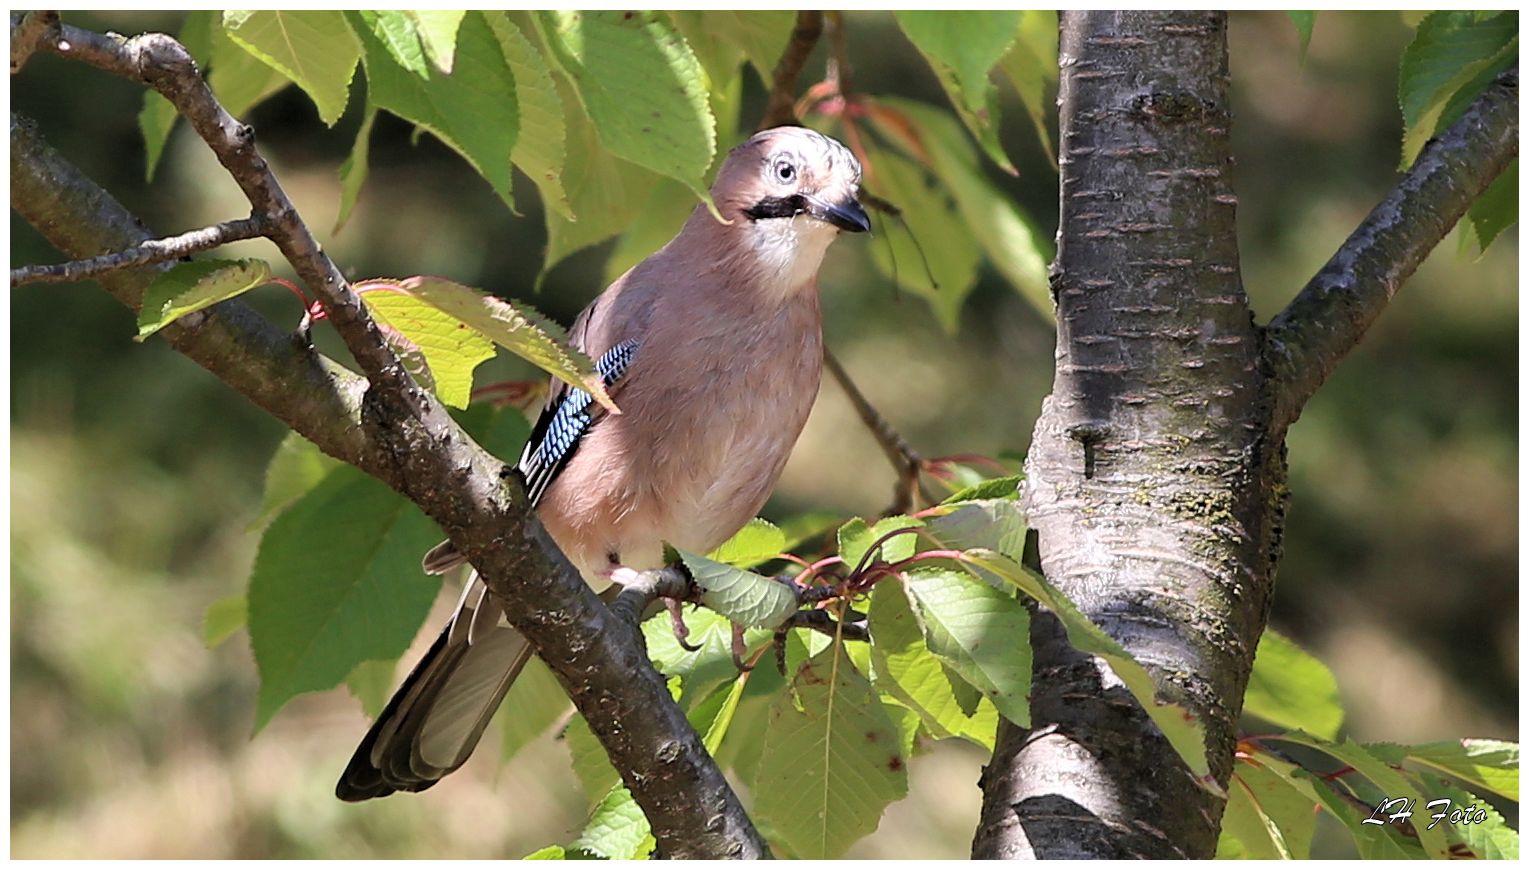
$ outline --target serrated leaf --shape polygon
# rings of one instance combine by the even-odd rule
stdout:
[[[949,96],[958,114],[996,164],[1013,175],[1016,171],[998,140],[998,113],[996,93],[988,74],[1004,55],[1015,40],[1021,14],[1017,11],[972,12],[929,11],[900,11],[895,13],[899,26],[929,63]]]
[[[428,75],[427,63],[424,48],[421,44],[416,21],[409,12],[395,10],[358,10],[357,14],[367,28],[398,65],[417,76],[424,77]]]
[[[1047,120],[1055,105],[1047,100],[1050,88],[1055,86],[1058,76],[1058,33],[1057,16],[1054,11],[1022,11],[1016,39],[998,65],[1015,89],[1036,133],[1039,142],[1053,169],[1058,168]]]
[[[1481,20],[1471,12],[1439,11],[1431,13],[1418,24],[1416,35],[1403,54],[1398,84],[1398,90],[1405,127],[1402,164],[1403,169],[1411,164],[1426,141],[1434,135],[1446,106],[1467,83],[1481,83],[1477,77],[1481,70],[1498,62],[1500,54],[1517,41],[1517,13],[1505,13]]]
[[[628,860],[646,857],[651,851],[651,831],[645,816],[625,785],[619,785],[608,793],[596,807],[584,830],[571,846],[611,860]]]
[[[217,647],[247,624],[247,602],[244,594],[236,594],[219,599],[209,604],[204,614],[202,630],[203,645],[209,650]]]
[[[362,298],[373,315],[379,322],[395,328],[422,352],[434,383],[434,391],[443,403],[458,408],[466,407],[471,396],[474,371],[478,365],[494,356],[495,348],[485,335],[420,296],[382,291],[363,293]]]
[[[360,702],[364,714],[370,718],[375,718],[380,714],[394,687],[394,673],[397,663],[396,659],[365,661],[357,664],[345,678],[346,687],[350,694]]]
[[[895,98],[880,100],[882,107],[898,114],[892,117],[872,112],[872,117],[885,134],[897,141],[910,155],[923,155],[941,186],[954,200],[960,217],[955,224],[974,239],[990,262],[1035,310],[1048,320],[1054,315],[1047,272],[1052,247],[1033,219],[988,179],[968,139],[949,115],[923,103]],[[899,251],[898,264],[903,271],[909,272]],[[958,306],[966,291],[962,291],[953,303]],[[926,246],[931,243],[919,236]],[[910,267],[919,268],[917,260]]]
[[[875,830],[887,805],[907,795],[906,760],[900,747],[900,736],[869,683],[850,663],[842,644],[835,643],[802,665],[795,675],[790,692],[779,694],[770,708],[763,748],[752,789],[755,813],[798,858],[837,858],[852,844]]]
[[[875,194],[901,210],[901,219],[886,218],[880,231],[881,241],[868,246],[874,264],[883,274],[928,300],[940,322],[951,335],[958,328],[961,305],[976,284],[980,253],[973,229],[961,219],[946,187],[931,183],[920,168],[890,151],[884,150],[873,153],[865,184]]]
[[[1327,740],[1336,739],[1344,717],[1336,680],[1328,668],[1287,638],[1272,629],[1266,629],[1259,643],[1244,703],[1244,711],[1280,727],[1303,730]]]
[[[522,860],[563,860],[567,859],[565,848],[559,845],[550,845],[525,856]]]
[[[1063,625],[1071,645],[1081,652],[1102,658],[1162,732],[1202,787],[1217,795],[1223,791],[1210,774],[1206,749],[1204,726],[1188,708],[1179,703],[1158,699],[1156,680],[1116,641],[1080,612],[1069,599],[1042,577],[1005,555],[989,550],[969,550],[961,562],[980,577],[987,574],[1012,584],[1052,612]]]
[[[520,124],[514,76],[483,13],[473,12],[463,19],[457,38],[455,63],[449,75],[430,68],[421,76],[400,65],[384,45],[365,27],[358,28],[364,53],[369,102],[427,130],[465,158],[513,211],[511,157]]]
[[[1367,824],[1364,820],[1370,817],[1372,808],[1360,809],[1353,799],[1340,794],[1326,783],[1304,771],[1299,774],[1307,780],[1324,808],[1345,827],[1353,839],[1362,859],[1422,859],[1427,857],[1415,837],[1405,837],[1400,826],[1392,824]]]
[[[659,13],[647,12],[589,11],[536,12],[535,21],[555,60],[574,87],[602,144],[614,155],[683,183],[707,204],[711,202],[703,178],[716,152],[715,123],[708,101],[705,74],[689,45]]]
[[[138,317],[138,332],[134,339],[140,342],[181,317],[235,297],[268,281],[270,277],[270,267],[265,261],[256,259],[235,260],[204,260],[178,264],[169,270],[159,274],[145,291]]]
[[[736,74],[738,59],[746,59],[754,66],[763,82],[769,84],[775,66],[785,49],[795,25],[796,13],[784,10],[716,11],[670,12],[712,78],[726,80],[728,71]],[[706,62],[710,56],[717,62]]]
[[[567,716],[573,704],[542,660],[533,656],[516,679],[500,706],[508,714],[497,716],[500,723],[501,747],[500,763],[507,763],[528,743],[538,738]]]
[[[703,746],[709,754],[715,756],[728,732],[750,680],[750,671],[739,675],[722,696],[722,700],[714,715],[709,717],[709,723],[703,732]]]
[[[1309,859],[1315,819],[1315,803],[1274,772],[1255,762],[1238,758],[1228,790],[1228,800],[1222,823],[1223,833],[1232,835],[1246,850],[1245,857],[1255,859]]]
[[[731,538],[706,556],[710,559],[739,568],[748,569],[774,558],[784,551],[786,543],[785,535],[781,530],[763,518],[756,517],[752,519]]]
[[[440,532],[419,510],[378,481],[349,466],[341,466],[273,521],[262,537],[249,586],[248,626],[261,684],[257,704],[255,730],[262,728],[279,708],[297,694],[333,688],[360,662],[400,657],[421,626],[439,589],[440,581],[419,572],[418,555],[440,539]]]
[[[941,543],[946,549],[965,550],[979,549],[996,551],[1014,562],[1022,561],[1028,529],[1022,509],[1014,499],[1002,498],[960,502],[951,505],[949,512],[927,519],[926,526],[928,535]]]
[[[922,567],[904,574],[904,586],[929,650],[959,676],[982,693],[1004,717],[1024,728],[1030,724],[1031,653],[1029,641],[1029,612],[1006,589],[998,589],[966,573],[952,569]]]
[[[787,584],[697,555],[678,551],[698,587],[702,590],[701,601],[708,608],[745,627],[773,628],[783,623],[798,607],[796,595]]]
[[[562,736],[569,751],[574,772],[587,799],[593,804],[621,784],[620,776],[611,765],[605,751],[581,715],[575,714]]]
[[[1316,11],[1288,11],[1287,14],[1295,27],[1300,40],[1300,56],[1303,61],[1306,57],[1313,31]]]
[[[872,591],[868,622],[871,633],[871,670],[874,684],[884,696],[890,696],[914,714],[935,740],[959,736],[991,751],[995,743],[997,723],[996,710],[991,704],[982,705],[972,714],[968,713],[958,695],[958,686],[964,683],[930,651],[899,580],[883,580]]]
[[[1023,475],[1012,475],[985,480],[957,491],[942,501],[940,505],[955,505],[970,501],[985,501],[997,499],[1006,500],[1016,500],[1019,496],[1019,486],[1023,480]]]
[[[574,217],[562,180],[565,161],[567,157],[564,107],[546,61],[518,25],[512,22],[503,11],[483,13],[513,74],[519,115],[519,129],[511,155],[512,162],[522,170],[540,190],[544,207],[566,219]]]
[[[1417,811],[1421,824],[1437,826],[1455,848],[1450,857],[1472,857],[1485,860],[1516,860],[1519,856],[1519,835],[1489,803],[1466,791],[1425,772],[1421,777],[1426,797],[1420,801]],[[1429,807],[1435,800],[1448,800],[1448,804]],[[1462,814],[1457,822],[1456,813]]]
[[[250,527],[257,528],[316,486],[341,463],[321,452],[318,447],[296,432],[288,432],[278,445],[266,469],[260,514]]]
[[[338,234],[348,221],[367,177],[369,168],[369,142],[376,114],[375,108],[368,104],[350,154],[339,169],[341,191],[339,211],[332,232]]]
[[[1370,781],[1385,798],[1418,797],[1419,788],[1400,772],[1375,756],[1366,748],[1351,740],[1339,742],[1328,741],[1300,731],[1292,731],[1283,735],[1280,739],[1306,746],[1327,754],[1353,770],[1348,776],[1359,775]],[[1436,828],[1429,830],[1425,825],[1415,824],[1416,835],[1426,855],[1433,858],[1449,858],[1448,844],[1442,832]]]
[[[1364,748],[1377,758],[1392,764],[1404,764],[1413,769],[1434,771],[1483,791],[1508,797],[1515,802],[1519,800],[1519,744],[1504,741],[1466,738],[1459,740],[1442,741],[1414,746],[1402,746],[1391,744],[1367,744]]]
[[[406,14],[414,20],[419,39],[427,56],[436,69],[448,75],[452,72],[459,29],[467,12],[462,10],[410,10]]]
[[[1478,199],[1470,208],[1468,215],[1476,234],[1481,252],[1485,251],[1500,233],[1518,221],[1518,162],[1516,157],[1508,167]]]
[[[300,87],[313,100],[324,123],[332,127],[344,112],[354,71],[361,54],[361,46],[343,14],[337,11],[255,11],[224,14],[223,27],[229,38]]]
[[[882,541],[877,559],[890,563],[909,558],[917,551],[918,533],[906,533],[882,540],[897,530],[918,528],[924,525],[922,521],[911,517],[899,515],[880,519],[873,525],[867,525],[863,519],[857,517],[845,522],[839,529],[837,535],[840,557],[844,562],[846,570],[852,570],[859,566],[872,546]]]
[[[482,334],[486,338],[570,384],[585,390],[609,410],[617,411],[592,363],[586,355],[568,346],[562,329],[525,304],[497,298],[442,278],[426,276],[416,276],[397,282],[397,286]]]

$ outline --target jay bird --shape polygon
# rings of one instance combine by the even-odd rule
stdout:
[[[618,569],[642,570],[663,567],[664,544],[705,554],[727,540],[756,514],[775,485],[816,398],[823,355],[816,274],[828,246],[841,231],[867,232],[870,222],[858,199],[861,165],[842,143],[806,128],[780,127],[758,133],[727,155],[710,192],[726,224],[698,205],[672,241],[617,279],[578,315],[569,333],[569,342],[589,355],[624,413],[607,416],[585,391],[553,380],[549,396],[517,466],[538,516],[563,552],[597,590],[609,588]],[[355,801],[428,788],[466,761],[531,652],[528,642],[508,625],[494,596],[474,572],[443,632],[392,697],[357,749],[335,789],[340,800]],[[464,562],[448,540],[425,555],[424,570],[439,574]]]

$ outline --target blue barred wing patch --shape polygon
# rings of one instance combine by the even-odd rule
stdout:
[[[533,507],[539,502],[547,488],[575,452],[582,437],[592,424],[591,407],[594,399],[586,390],[571,386],[558,404],[544,410],[522,455],[519,468],[525,479],[528,496]],[[594,368],[608,390],[622,378],[634,357],[638,344],[634,339],[616,344],[598,359]]]

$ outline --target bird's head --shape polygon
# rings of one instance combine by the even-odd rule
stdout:
[[[779,127],[759,132],[730,152],[711,190],[714,200],[762,271],[794,288],[808,283],[815,274],[829,243],[841,232],[868,232],[871,222],[857,198],[862,173],[859,162],[843,144],[817,132],[801,127]]]

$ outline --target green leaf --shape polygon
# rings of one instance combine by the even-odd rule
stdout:
[[[1300,731],[1285,733],[1280,739],[1306,746],[1329,755],[1370,781],[1381,794],[1390,799],[1403,796],[1418,797],[1419,788],[1400,772],[1376,757],[1367,749],[1351,740],[1346,740],[1341,743],[1323,740]],[[1430,830],[1424,825],[1415,825],[1416,834],[1426,855],[1433,858],[1449,858],[1448,842],[1439,828]]]
[[[206,78],[215,95],[228,113],[236,118],[243,117],[254,107],[273,94],[288,87],[291,83],[281,72],[267,64],[232,40],[222,26],[217,13],[213,12],[209,23],[210,43],[209,71]]]
[[[350,694],[360,702],[364,713],[367,717],[374,718],[380,714],[394,687],[394,673],[397,663],[395,659],[365,661],[357,664],[345,678],[345,683]]]
[[[234,260],[205,260],[182,263],[158,275],[144,293],[142,305],[138,315],[138,331],[135,340],[140,342],[181,317],[235,297],[268,281],[270,277],[270,267],[265,261],[256,259]]]
[[[223,27],[229,38],[304,90],[314,102],[324,123],[332,127],[344,113],[354,72],[362,47],[340,11],[241,11],[224,13]]]
[[[872,526],[868,526],[862,518],[853,518],[840,527],[837,534],[840,558],[844,561],[847,570],[855,569],[863,560],[869,550],[886,536],[898,530],[919,528],[924,525],[922,521],[906,516],[899,515],[880,519]],[[878,559],[889,563],[909,558],[915,553],[918,539],[917,533],[908,533],[891,537],[882,543]]]
[[[537,12],[534,19],[552,55],[574,87],[602,144],[614,155],[681,182],[711,206],[703,178],[716,152],[715,123],[708,101],[705,74],[689,45],[658,12],[589,11]]]
[[[710,723],[704,731],[703,745],[707,752],[715,756],[727,734],[750,680],[750,672],[744,672],[737,677],[725,694],[714,716],[710,717]]]
[[[1287,11],[1288,16],[1296,28],[1300,42],[1300,57],[1304,61],[1310,44],[1316,15],[1316,11]]]
[[[571,846],[611,860],[628,860],[646,857],[652,850],[652,838],[648,822],[626,786],[619,785],[610,791],[595,809],[584,830]]]
[[[962,681],[952,673],[950,668],[931,653],[899,580],[891,579],[878,583],[871,594],[868,623],[872,634],[871,650],[872,676],[876,688],[885,696],[889,696],[911,711],[935,739],[964,738],[992,752],[996,736],[996,709],[990,704],[983,704],[973,715],[967,712],[957,694]]]
[[[1400,746],[1389,744],[1366,744],[1365,749],[1379,759],[1391,764],[1404,764],[1410,768],[1438,773],[1469,785],[1478,790],[1500,795],[1517,802],[1519,798],[1519,747],[1516,743],[1482,739],[1462,739],[1436,742],[1414,746]]]
[[[949,512],[929,519],[926,525],[928,535],[941,543],[944,548],[958,550],[987,550],[996,551],[1014,562],[1022,562],[1028,529],[1021,509],[1014,499],[989,499],[951,504]]]
[[[605,751],[581,715],[575,714],[563,736],[571,757],[573,770],[585,795],[592,803],[602,799],[611,791],[621,784],[620,776],[611,765]]]
[[[522,860],[564,860],[568,858],[565,848],[560,845],[550,845],[525,856]]]
[[[881,124],[880,128],[911,155],[923,155],[942,188],[954,198],[960,217],[951,221],[977,243],[997,270],[1043,318],[1053,317],[1048,274],[1051,245],[1034,220],[987,178],[970,143],[949,115],[923,103],[895,98],[881,99],[882,106],[902,116],[905,125]],[[938,227],[928,239],[928,229],[917,232],[928,252],[931,245],[945,243]],[[902,271],[909,274],[920,268],[917,259],[906,265],[900,251],[897,260]],[[960,291],[953,304],[958,307],[969,288]],[[906,129],[917,130],[918,141],[910,141]]]
[[[466,409],[453,412],[453,416],[469,435],[484,449],[496,457],[511,460],[519,456],[530,434],[530,422],[520,409],[513,407],[494,408],[490,403],[480,402],[471,405]]]
[[[778,696],[770,708],[762,752],[752,789],[755,813],[798,858],[837,858],[852,844],[875,830],[887,805],[907,795],[906,761],[901,750],[899,734],[866,678],[853,668],[841,643],[835,643],[800,666],[789,691]]]
[[[708,11],[670,12],[677,26],[693,48],[713,80],[729,80],[728,73],[736,73],[737,59],[746,58],[758,71],[761,81],[767,84],[771,82],[774,67],[784,52],[795,24],[796,13],[788,10],[752,10],[748,11]],[[708,58],[715,58],[720,62],[708,62]],[[720,58],[731,58],[730,63]]]
[[[963,121],[997,165],[1013,175],[1016,171],[999,143],[996,93],[988,74],[1004,55],[1015,40],[1021,13],[1016,11],[983,12],[901,11],[895,13],[899,26],[930,64]]]
[[[642,216],[626,226],[607,260],[603,278],[609,284],[663,246],[677,235],[696,208],[694,200],[682,185],[670,179],[657,179],[643,203],[635,211]]]
[[[273,521],[261,539],[249,587],[249,633],[261,681],[254,730],[259,731],[285,702],[300,693],[333,688],[362,661],[400,657],[422,625],[441,583],[419,572],[418,555],[440,539],[440,532],[420,511],[378,481],[349,466],[341,466]]]
[[[567,345],[565,331],[525,304],[497,298],[442,278],[417,276],[397,282],[397,286],[478,332],[490,340],[565,382],[585,390],[609,410],[616,408],[587,355]]]
[[[288,432],[279,444],[266,468],[261,508],[258,518],[251,524],[251,528],[258,528],[316,486],[340,463],[322,452],[319,448],[296,432]]]
[[[204,614],[202,635],[204,646],[210,650],[220,645],[245,625],[247,621],[247,602],[244,594],[236,594],[219,599],[209,604]]]
[[[1280,727],[1302,730],[1327,740],[1336,740],[1344,716],[1336,680],[1326,666],[1272,628],[1265,631],[1259,643],[1244,703],[1244,711]]]
[[[462,10],[410,10],[406,14],[414,20],[419,38],[427,57],[440,72],[447,74],[452,72],[459,29],[467,12]]]
[[[966,573],[951,569],[922,567],[904,574],[904,586],[930,651],[993,704],[1001,715],[1023,728],[1030,724],[1031,653],[1029,641],[1029,614],[1022,603],[1005,590],[998,589]]]
[[[444,404],[460,408],[466,407],[471,396],[474,369],[495,355],[494,345],[487,337],[458,318],[442,310],[421,296],[375,290],[361,296],[377,321],[397,330],[422,352],[434,384],[434,391]]]
[[[1426,772],[1421,777],[1426,798],[1420,801],[1416,811],[1423,825],[1436,825],[1453,845],[1463,846],[1469,857],[1487,860],[1516,860],[1519,856],[1519,835],[1489,803]],[[1449,804],[1427,807],[1436,800],[1448,800]],[[1468,857],[1456,849],[1450,857]],[[1455,813],[1461,814],[1457,823]]]
[[[420,42],[417,24],[413,16],[406,11],[386,10],[376,11],[358,10],[357,14],[370,32],[398,65],[416,76],[425,77],[429,75],[424,49]]]
[[[520,749],[546,732],[554,725],[566,717],[572,708],[571,702],[551,672],[541,660],[533,656],[516,679],[500,706],[506,715],[499,715],[501,738],[501,763],[510,761]]]
[[[340,168],[341,194],[339,212],[332,232],[338,234],[348,221],[368,174],[369,164],[369,142],[376,114],[376,108],[368,104],[350,154]]]
[[[1123,647],[1079,611],[1073,603],[1041,576],[998,552],[971,549],[961,561],[980,577],[987,573],[1012,584],[1052,612],[1061,622],[1073,647],[1081,652],[1102,658],[1162,732],[1204,789],[1219,794],[1223,791],[1211,776],[1207,757],[1204,727],[1195,715],[1182,704],[1157,698],[1157,681]]]
[[[538,186],[545,209],[567,219],[575,217],[562,181],[564,165],[567,158],[564,107],[546,61],[520,28],[502,10],[483,13],[498,42],[505,61],[513,73],[517,103],[520,115],[518,132],[510,159]]]
[[[739,568],[747,569],[775,558],[784,551],[786,540],[784,532],[766,520],[757,517],[752,519],[730,539],[706,556],[710,559]]]
[[[748,627],[773,628],[783,623],[798,607],[796,595],[788,584],[683,551],[678,552],[697,585],[702,591],[701,600],[704,605],[740,625]]]
[[[515,80],[495,35],[481,13],[471,13],[463,19],[457,39],[455,64],[450,75],[431,69],[423,77],[402,66],[368,28],[358,28],[364,52],[369,102],[426,129],[464,157],[513,211],[511,157],[519,127]]]
[[[1058,167],[1047,120],[1055,105],[1047,101],[1048,89],[1056,85],[1058,74],[1058,33],[1057,16],[1054,11],[1022,11],[1016,40],[1000,61],[1000,67],[1015,89],[1035,130],[1042,148],[1053,168]]]
[[[1400,825],[1365,823],[1371,816],[1372,807],[1361,808],[1356,799],[1340,794],[1326,783],[1302,770],[1301,775],[1307,780],[1326,810],[1344,826],[1352,837],[1362,859],[1423,859],[1427,857],[1415,837],[1407,837]]]
[[[1474,85],[1477,91],[1486,84],[1477,76],[1483,69],[1501,62],[1503,52],[1516,53],[1517,13],[1504,13],[1482,20],[1470,12],[1441,11],[1431,13],[1419,23],[1415,37],[1403,53],[1398,88],[1405,128],[1402,167],[1409,166],[1428,139],[1435,134],[1446,106],[1453,101],[1462,108],[1476,93],[1468,93],[1460,100],[1454,100],[1465,85]]]
[[[696,712],[694,708],[712,695],[714,691],[738,675],[731,651],[732,625],[725,616],[709,610],[698,609],[684,613],[684,619],[690,632],[689,643],[698,649],[686,650],[679,645],[668,618],[662,615],[644,622],[642,628],[647,648],[656,668],[668,678],[679,678],[682,689],[679,702],[688,715]],[[746,647],[752,650],[771,640],[772,632],[755,629],[745,633]]]
[[[1015,500],[1019,498],[1019,487],[1023,480],[1023,475],[1012,475],[985,480],[957,491],[940,503],[944,505],[956,505],[968,501]]]
[[[1509,166],[1477,200],[1471,207],[1468,214],[1477,237],[1481,252],[1485,251],[1500,233],[1518,221],[1518,163],[1516,157]]]
[[[1222,832],[1235,838],[1246,850],[1244,857],[1255,859],[1309,859],[1315,819],[1313,800],[1290,785],[1285,779],[1262,765],[1239,757],[1228,790],[1228,800],[1222,823]]]
[[[981,255],[972,227],[959,217],[947,187],[929,182],[920,168],[886,149],[872,155],[865,185],[876,195],[890,202],[901,211],[901,220],[889,219],[881,232],[882,240],[867,246],[879,271],[928,300],[940,323],[953,335],[959,325],[960,307],[977,282],[977,270]]]

